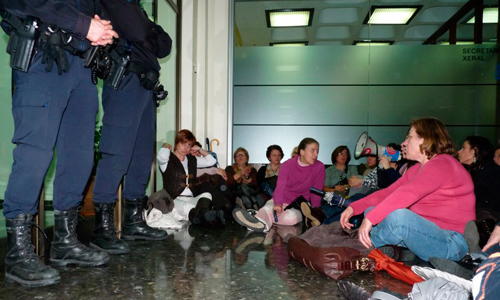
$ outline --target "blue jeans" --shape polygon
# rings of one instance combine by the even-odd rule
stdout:
[[[336,206],[330,206],[326,201],[322,200],[321,202],[321,206],[320,206],[324,213],[325,213],[326,217],[322,224],[329,224],[340,220],[340,217],[345,208]]]
[[[326,218],[323,222],[322,224],[329,224],[338,221],[340,221],[340,217],[342,213],[345,209],[344,207],[340,207],[336,205],[331,205],[325,201],[323,199],[321,202],[321,208],[324,212],[326,216]],[[349,200],[354,201],[356,201],[366,196],[365,194],[354,194],[353,196],[349,197]]]
[[[389,214],[386,218],[372,229],[371,234],[371,240],[374,247],[378,248],[388,244],[395,245],[407,248],[424,261],[428,261],[429,257],[438,257],[456,261],[465,256],[468,250],[468,245],[462,234],[454,231],[442,229],[434,223],[426,219],[407,209],[398,209]],[[369,212],[372,208],[368,208],[365,213]]]

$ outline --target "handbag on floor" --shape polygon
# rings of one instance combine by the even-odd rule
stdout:
[[[375,261],[364,254],[360,251],[349,247],[317,247],[309,245],[305,240],[295,237],[291,237],[288,241],[288,252],[289,256],[307,267],[331,278],[337,280],[350,276],[355,271],[375,271]]]

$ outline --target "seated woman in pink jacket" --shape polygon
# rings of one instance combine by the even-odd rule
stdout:
[[[470,175],[460,163],[452,155],[454,150],[446,128],[439,120],[432,118],[423,118],[412,121],[409,133],[403,144],[406,148],[408,159],[417,162],[397,181],[387,188],[376,192],[352,204],[342,213],[340,222],[345,229],[353,226],[349,221],[351,216],[365,212],[365,217],[359,229],[359,239],[364,246],[378,248],[388,244],[406,247],[424,261],[428,261],[429,257],[438,257],[453,260],[460,260],[468,251],[468,245],[463,235],[466,223],[475,219],[475,203],[474,188]]]
[[[311,193],[309,188],[313,187],[322,190],[325,176],[325,168],[322,162],[317,160],[319,149],[319,144],[314,138],[305,138],[300,143],[298,147],[298,155],[288,160],[281,165],[276,188],[273,195],[273,199],[267,201],[265,205],[253,216],[243,209],[237,207],[233,211],[233,218],[241,225],[258,232],[268,232],[273,223],[284,225],[294,225],[302,221],[302,215],[300,211],[294,208],[285,210],[288,205],[296,199],[302,196],[307,200],[311,202],[312,207],[320,207],[321,197]]]

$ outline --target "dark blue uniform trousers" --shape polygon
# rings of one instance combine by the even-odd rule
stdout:
[[[52,160],[55,147],[57,163],[54,184],[53,205],[56,210],[64,210],[79,205],[82,199],[82,194],[90,175],[93,164],[93,152],[95,124],[98,102],[97,89],[90,81],[90,69],[84,69],[82,59],[68,54],[69,72],[58,76],[56,65],[51,72],[46,72],[41,60],[43,53],[39,52],[35,57],[27,73],[13,70],[13,79],[15,86],[15,92],[12,101],[12,110],[15,131],[12,141],[16,146],[13,152],[13,165],[5,194],[4,215],[8,218],[13,218],[22,213],[35,214],[42,185]]]
[[[149,180],[154,153],[155,117],[155,108],[152,91],[146,89],[140,85],[138,75],[131,73],[125,76],[117,91],[105,86],[103,92],[103,106],[104,112],[102,134],[99,150],[102,154],[102,158],[98,164],[93,200],[97,203],[112,203],[116,201],[118,186],[125,175],[123,196],[128,199],[135,199],[144,196],[146,187]]]

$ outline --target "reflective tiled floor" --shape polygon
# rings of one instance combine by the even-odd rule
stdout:
[[[277,228],[266,234],[251,233],[233,222],[221,229],[209,229],[190,227],[182,231],[171,232],[167,240],[159,242],[148,242],[144,241],[130,242],[131,253],[127,255],[112,256],[108,265],[96,268],[64,267],[59,269],[62,280],[58,285],[40,288],[27,289],[0,279],[0,299],[187,299],[208,299],[212,300],[235,299],[263,300],[270,299],[345,299],[338,289],[335,281],[306,268],[297,262],[289,259],[287,253],[287,247],[280,236],[292,232],[299,233],[303,230],[301,226],[290,228]],[[371,291],[384,288],[402,295],[411,291],[411,286],[397,280],[382,272],[374,273],[356,273],[348,279]],[[79,233],[83,241],[87,242],[94,219],[88,218],[81,221]],[[0,277],[4,277],[5,238],[1,238],[1,245]]]

